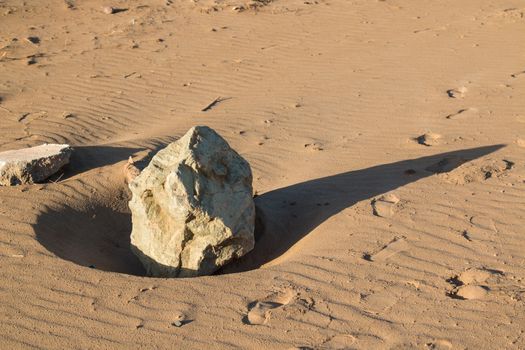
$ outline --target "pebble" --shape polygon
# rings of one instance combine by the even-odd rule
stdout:
[[[115,13],[115,8],[114,8],[110,6],[106,6],[102,7],[102,9],[103,13],[107,14],[111,14]]]
[[[40,43],[40,39],[38,37],[34,36],[30,36],[26,38],[27,41],[33,44],[38,44]]]

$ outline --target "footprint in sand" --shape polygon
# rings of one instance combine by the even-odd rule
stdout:
[[[442,136],[438,134],[430,132],[428,132],[413,139],[418,143],[418,144],[426,146],[433,146],[439,144],[439,140],[440,140]]]
[[[343,350],[350,349],[352,345],[357,341],[356,337],[350,334],[339,334],[329,338],[329,339],[324,342],[321,346],[322,349],[341,350]]]
[[[474,285],[466,285],[468,286],[463,286],[459,287],[455,293],[455,296],[458,298],[468,300],[480,299],[484,299],[487,295],[489,290],[488,287],[484,286]]]
[[[476,108],[470,107],[472,108],[461,109],[454,113],[450,114],[445,118],[447,119],[464,119],[476,117],[479,117],[479,110]]]
[[[464,184],[472,182],[479,182],[493,178],[497,178],[503,175],[508,171],[512,169],[515,163],[508,160],[499,160],[487,159],[485,160],[480,160],[467,164],[461,166],[449,173],[446,180],[452,183],[459,184]]]
[[[442,178],[446,181],[453,184],[461,185],[473,182],[479,182],[487,180],[491,178],[496,178],[502,176],[508,171],[512,169],[515,163],[509,160],[487,159],[480,159],[470,162],[460,159],[452,159],[446,158],[436,164],[426,168],[425,170],[437,173],[447,173],[442,175]]]
[[[460,157],[454,156],[450,156],[452,157],[447,157],[440,160],[440,161],[425,168],[426,171],[438,174],[448,172],[458,167],[466,162],[467,162],[467,160]]]
[[[494,222],[490,217],[484,216],[472,216],[470,219],[470,223],[474,226],[480,229],[493,232],[497,232],[497,229]]]
[[[389,218],[393,216],[397,210],[400,202],[400,199],[396,195],[392,194],[387,194],[372,200],[371,205],[372,205],[373,213],[376,216],[387,218]]]
[[[396,237],[391,241],[380,249],[377,253],[371,255],[366,253],[363,257],[366,260],[377,262],[382,262],[401,252],[408,250],[409,246],[406,237]]]
[[[460,274],[449,279],[447,281],[454,286],[454,289],[447,294],[452,298],[466,300],[474,300],[486,298],[490,291],[488,283],[491,278],[497,277],[503,275],[502,271],[480,268],[470,268]]]
[[[243,321],[245,324],[256,325],[261,325],[266,324],[269,320],[271,315],[271,311],[289,304],[292,301],[296,298],[297,294],[294,290],[288,289],[279,292],[273,293],[262,300],[253,302],[248,305],[249,309],[248,313],[245,317]]]
[[[447,93],[448,97],[453,98],[464,98],[468,90],[465,86],[462,86],[456,89],[451,89],[447,90]]]
[[[469,268],[458,276],[457,275],[457,280],[466,285],[476,283],[484,283],[495,274],[497,273],[496,271],[477,268]]]
[[[469,241],[484,241],[486,242],[494,240],[494,235],[498,233],[498,230],[493,220],[489,217],[481,215],[477,215],[475,216],[471,216],[469,220],[471,227],[463,231],[463,237]]]

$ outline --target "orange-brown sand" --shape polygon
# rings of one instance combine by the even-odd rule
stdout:
[[[0,0],[0,151],[51,143],[69,143],[76,149],[69,166],[44,184],[0,188],[0,349],[524,349],[525,335],[525,4],[520,0],[409,1],[405,0],[278,0],[272,1],[196,0],[106,1],[56,0],[28,1]],[[258,211],[257,246],[252,253],[213,276],[185,279],[147,278],[128,246],[131,227],[125,169],[130,155],[142,167],[152,154],[196,125],[207,125],[217,130],[252,166]],[[108,15],[104,5],[120,10]]]

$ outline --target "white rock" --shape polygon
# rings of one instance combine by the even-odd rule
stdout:
[[[115,9],[113,7],[107,6],[103,6],[102,8],[102,12],[106,14],[111,14],[115,13]]]
[[[132,194],[132,198],[129,204],[132,215],[133,227],[131,235],[131,248],[144,265],[149,275],[165,277],[185,277],[211,274],[230,261],[247,253],[254,248],[254,233],[255,211],[252,189],[252,176],[249,164],[228,145],[226,141],[210,128],[203,126],[198,126],[191,129],[180,139],[157,153],[146,168],[129,184]]]
[[[68,163],[73,149],[68,144],[45,144],[39,146],[23,149],[0,152],[0,185],[8,186],[31,183],[38,183],[48,178],[59,170]]]

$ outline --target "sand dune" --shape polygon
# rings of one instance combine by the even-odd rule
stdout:
[[[0,0],[0,151],[53,142],[70,144],[76,149],[70,165],[45,184],[0,187],[0,348],[161,349],[525,349],[525,245],[523,235],[525,216],[525,58],[525,6],[521,0],[412,1],[402,0],[265,1],[171,0],[106,2],[71,0],[28,1]],[[124,168],[131,155],[140,168],[160,148],[184,134],[193,125],[207,125],[217,130],[252,166],[258,211],[256,250],[213,276],[185,279],[148,278],[128,248],[131,225]],[[123,10],[106,15],[104,5]]]

